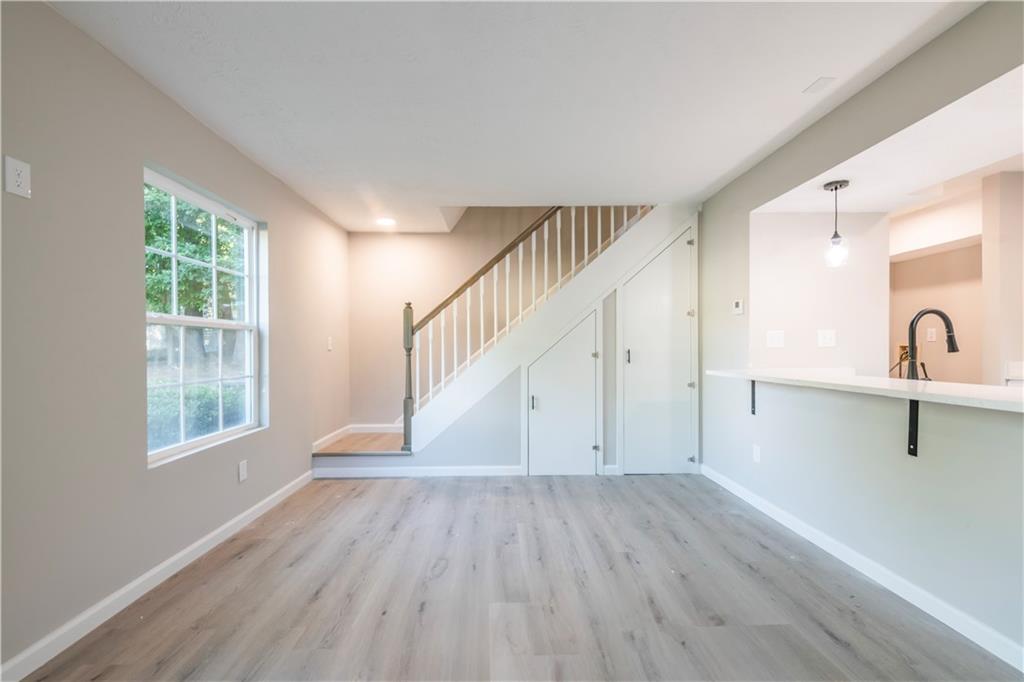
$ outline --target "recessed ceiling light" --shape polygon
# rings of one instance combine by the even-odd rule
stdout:
[[[397,222],[394,218],[388,217],[382,217],[375,220],[377,226],[387,227],[391,227],[396,226]]]
[[[819,77],[801,92],[804,94],[815,94],[824,90],[830,86],[835,81],[835,77]]]

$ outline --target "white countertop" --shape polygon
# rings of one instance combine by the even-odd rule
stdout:
[[[1024,413],[1024,387],[1013,387],[899,379],[856,375],[851,369],[763,369],[707,370],[706,375],[794,386],[842,391],[1010,412]]]

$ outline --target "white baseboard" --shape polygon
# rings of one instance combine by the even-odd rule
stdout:
[[[610,465],[603,465],[602,472],[603,475],[620,475],[622,474],[620,465],[616,464]]]
[[[945,624],[1004,661],[1018,669],[1024,671],[1024,647],[980,621],[880,564],[798,518],[710,467],[703,465],[700,470],[703,475],[791,530]]]
[[[316,451],[350,433],[403,433],[403,423],[394,423],[390,424],[382,423],[380,424],[351,424],[336,430],[316,440],[312,445],[312,451]]]
[[[520,465],[498,466],[407,466],[385,467],[352,467],[323,465],[319,466],[314,462],[313,479],[378,478],[406,477],[411,478],[446,476],[455,477],[478,476],[520,476],[526,474]]]
[[[312,472],[307,472],[176,554],[172,556],[71,619],[4,663],[0,672],[0,680],[20,680],[28,675],[162,582],[250,523],[311,480]]]

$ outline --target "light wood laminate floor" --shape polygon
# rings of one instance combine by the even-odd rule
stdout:
[[[361,679],[483,679],[986,680],[1019,678],[1015,671],[943,625],[785,529],[699,475],[622,477],[454,478],[316,481],[142,598],[35,673],[31,679],[285,679],[294,680]]]

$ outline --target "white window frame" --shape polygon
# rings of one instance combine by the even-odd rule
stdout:
[[[179,340],[180,353],[184,354],[184,331],[188,326],[194,328],[244,331],[252,341],[248,351],[249,371],[245,377],[250,383],[249,422],[152,451],[147,451],[149,465],[153,466],[224,442],[261,428],[260,396],[261,392],[260,350],[258,286],[258,226],[256,222],[202,194],[149,168],[144,168],[144,183],[162,190],[171,195],[171,252],[146,245],[144,251],[170,257],[172,270],[172,295],[171,310],[177,311],[177,260],[191,261],[188,257],[177,254],[177,221],[176,200],[181,199],[212,214],[211,263],[193,261],[198,265],[212,269],[213,318],[146,311],[146,324],[169,325],[179,327],[182,336]],[[226,218],[245,230],[245,272],[217,266],[216,234],[218,217]],[[218,273],[221,269],[242,277],[247,284],[244,321],[217,319]],[[179,360],[179,380],[175,385],[183,387],[179,394],[179,408],[180,432],[184,435],[184,387],[190,384],[217,382],[220,394],[219,416],[223,425],[223,360],[218,358],[218,378],[209,380],[189,381],[184,380],[184,357]],[[223,334],[218,342],[218,353],[223,353]],[[147,397],[149,385],[147,376]]]

